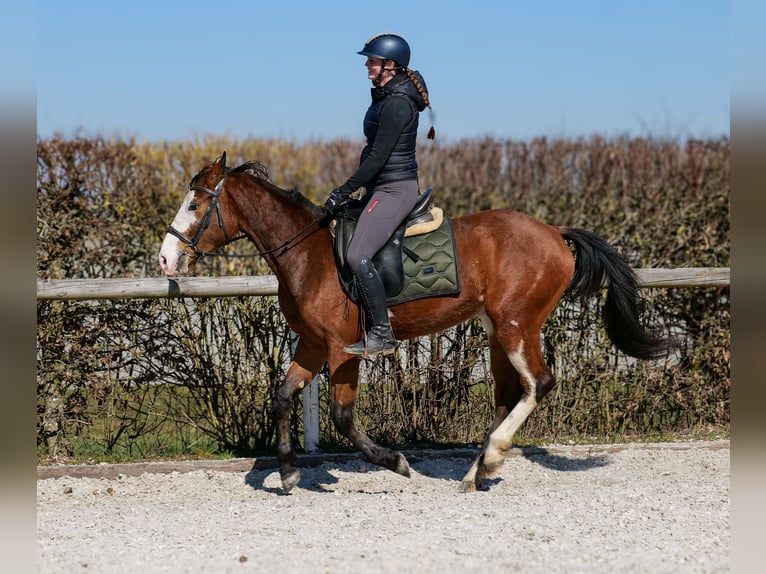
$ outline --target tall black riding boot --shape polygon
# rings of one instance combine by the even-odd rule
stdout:
[[[366,337],[354,344],[344,347],[344,352],[351,354],[368,357],[379,354],[387,355],[393,353],[398,343],[393,334],[389,321],[385,289],[382,281],[373,263],[367,258],[363,258],[360,264],[359,274],[354,277],[358,288],[360,302],[366,316],[365,321],[368,325]]]

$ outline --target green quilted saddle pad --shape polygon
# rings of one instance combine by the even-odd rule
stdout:
[[[437,229],[426,234],[403,238],[403,256],[404,278],[403,287],[399,294],[387,298],[388,307],[422,298],[438,296],[457,295],[461,289],[452,222],[450,218],[445,216],[441,226]]]

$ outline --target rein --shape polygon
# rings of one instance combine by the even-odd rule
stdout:
[[[269,255],[281,250],[282,251],[276,255],[280,257],[288,251],[301,243],[318,230],[323,218],[314,221],[305,227],[293,236],[285,241],[277,247],[269,250],[256,252],[255,256],[260,256]],[[312,227],[316,227],[316,229],[310,233],[306,234]],[[302,238],[301,236],[305,234]]]
[[[219,196],[225,180],[225,176],[213,190],[200,186],[190,186],[190,191],[201,191],[210,194],[212,199],[201,221],[198,229],[193,239],[190,239],[170,225],[167,229],[168,233],[176,237],[183,243],[191,248],[197,257],[201,259],[205,256],[219,256],[226,255],[220,251],[226,244],[248,237],[244,234],[230,239],[226,230],[220,208]],[[281,257],[285,253],[298,245],[317,231],[327,216],[323,216],[305,227],[293,236],[275,248],[263,251],[259,251],[251,256],[260,256],[269,255],[281,250],[277,257]],[[210,252],[199,249],[197,244],[209,225],[213,210],[215,210],[218,219],[218,223],[224,233],[225,243],[218,250]],[[318,228],[307,234],[313,227]],[[241,257],[249,256],[241,253]]]

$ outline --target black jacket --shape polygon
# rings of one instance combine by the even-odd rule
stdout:
[[[363,186],[369,189],[380,183],[417,178],[417,165],[415,153],[419,114],[426,106],[424,101],[406,74],[400,73],[387,82],[385,86],[371,89],[372,102],[364,118],[364,133],[368,142],[362,152],[359,167],[340,189],[344,195],[351,193]],[[427,94],[426,84],[418,72],[414,73]]]

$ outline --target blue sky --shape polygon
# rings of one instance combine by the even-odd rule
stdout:
[[[37,133],[43,139],[56,133],[132,137],[147,141],[185,139],[211,134],[297,139],[361,138],[362,118],[370,99],[363,57],[356,54],[370,35],[386,30],[406,36],[412,48],[411,68],[420,70],[429,86],[438,138],[449,141],[486,136],[510,138],[646,135],[678,138],[729,135],[730,99],[730,5],[723,0],[555,0],[439,1],[389,0],[385,2],[284,0],[203,2],[195,0],[65,1],[37,0]],[[427,115],[420,124],[427,129]]]

